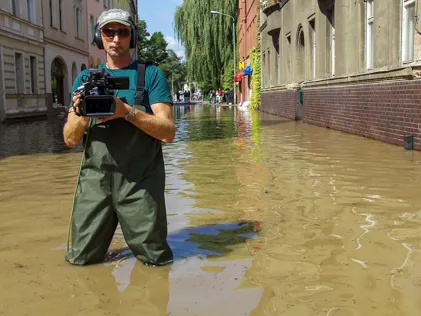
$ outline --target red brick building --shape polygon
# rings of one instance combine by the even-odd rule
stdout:
[[[240,70],[250,65],[249,55],[251,50],[257,45],[257,24],[256,26],[257,19],[259,0],[239,0],[239,18],[238,22],[239,34],[239,60]],[[239,95],[238,102],[242,102],[250,100],[251,92],[251,76],[243,76],[243,77],[239,85]]]

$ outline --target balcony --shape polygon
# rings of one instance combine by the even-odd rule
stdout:
[[[261,2],[261,8],[264,13],[266,13],[277,10],[281,9],[289,0],[260,0]]]

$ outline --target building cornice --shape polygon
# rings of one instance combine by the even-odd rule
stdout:
[[[26,43],[41,47],[45,47],[45,42],[26,36],[21,35],[11,32],[6,28],[2,26],[0,26],[0,35],[2,35],[6,37]]]
[[[84,55],[89,57],[89,51],[84,51],[68,45],[62,43],[46,37],[45,38],[44,37],[45,43],[55,45],[65,49],[70,50],[77,53]]]
[[[361,73],[352,74],[352,75],[318,79],[301,82],[292,82],[276,86],[264,88],[261,92],[269,92],[285,90],[291,90],[317,88],[344,86],[360,84],[372,84],[390,81],[419,79],[421,75],[421,65],[414,64],[406,66],[380,69]]]
[[[25,24],[31,27],[36,28],[39,30],[43,31],[44,28],[43,25],[41,25],[35,24],[29,21],[13,15],[7,11],[3,10],[5,9],[0,9],[0,13],[12,19]]]

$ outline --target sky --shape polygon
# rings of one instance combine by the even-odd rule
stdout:
[[[163,33],[168,44],[167,48],[174,50],[178,55],[184,58],[185,57],[184,50],[181,44],[179,44],[175,37],[173,24],[174,20],[174,13],[176,9],[184,0],[138,0],[138,11],[139,19],[146,21],[148,32],[151,34],[155,32],[161,32]]]

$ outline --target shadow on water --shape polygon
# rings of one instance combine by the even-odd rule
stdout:
[[[257,221],[251,222],[240,222],[190,227],[177,231],[168,234],[168,242],[174,253],[174,261],[185,259],[192,257],[205,257],[209,258],[225,256],[232,251],[232,247],[241,244],[245,244],[248,239],[256,238],[260,230],[261,225]],[[111,251],[104,262],[109,262],[118,261],[131,258],[133,255],[129,249],[127,247],[117,250]]]

